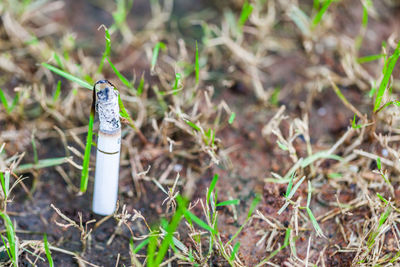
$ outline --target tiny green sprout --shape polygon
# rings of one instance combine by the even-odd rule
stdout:
[[[144,73],[143,73],[140,80],[137,90],[137,95],[139,96],[143,93],[144,85]]]
[[[383,169],[382,168],[381,162],[381,158],[379,156],[376,160],[376,163],[379,170]]]
[[[375,243],[376,238],[380,233],[381,228],[386,221],[392,211],[392,207],[389,205],[388,205],[384,213],[381,214],[378,225],[375,231],[372,232],[369,237],[367,241],[368,250],[369,248],[370,250]]]
[[[289,181],[287,189],[285,195],[286,199],[287,197],[288,199],[291,192],[293,185],[293,181],[295,174],[295,172],[293,172],[290,178],[290,181]]]
[[[207,139],[207,144],[213,146],[214,146],[215,136],[215,131],[211,129],[209,129],[205,134],[205,135]]]
[[[192,128],[197,131],[201,131],[200,127],[198,126],[194,123],[188,120],[185,120],[186,123]]]
[[[236,113],[234,112],[232,112],[229,119],[228,123],[231,124],[234,122],[236,115]]]
[[[247,0],[243,3],[243,4],[241,12],[238,23],[240,29],[241,28],[242,28],[248,19],[252,12],[254,7],[253,6],[252,4],[249,4]]]
[[[269,101],[272,105],[277,106],[279,103],[279,95],[281,91],[281,89],[278,85],[278,87],[275,87],[273,92],[272,93],[270,98]]]
[[[399,42],[394,52],[390,57],[385,60],[385,64],[383,70],[383,77],[378,90],[375,102],[374,108],[374,112],[375,112],[381,109],[380,108],[383,96],[385,92],[388,88],[389,83],[392,73],[397,61],[400,56],[400,42]]]
[[[218,174],[214,174],[214,176],[211,183],[209,189],[208,187],[206,202],[207,207],[208,205],[209,202],[210,204],[210,199],[211,195],[215,188],[217,182],[219,178]]]
[[[16,92],[16,94],[14,98],[13,97],[13,101],[10,106],[9,103],[2,89],[0,87],[0,100],[2,103],[7,113],[7,114],[11,114],[14,109],[18,103],[19,99],[19,92]]]
[[[340,173],[332,172],[334,173],[329,173],[328,176],[329,178],[334,179],[340,178],[344,176]]]
[[[165,43],[161,42],[158,42],[155,46],[153,50],[153,53],[151,63],[151,71],[153,72],[158,58],[159,52],[160,49],[165,50],[166,48],[166,47]]]
[[[175,79],[173,87],[173,94],[176,95],[177,95],[178,91],[178,89],[180,85],[182,79],[182,75],[180,73],[176,73],[175,75]]]
[[[321,8],[315,16],[312,21],[312,23],[313,27],[317,26],[321,20],[323,16],[331,4],[332,2],[332,0],[326,0]]]
[[[57,64],[60,68],[64,70],[65,68],[65,67],[59,55],[55,52],[54,51],[53,56]]]
[[[61,93],[61,82],[60,79],[57,83],[57,85],[56,89],[53,94],[53,103],[57,102]]]
[[[353,118],[352,125],[353,130],[354,129],[358,129],[362,128],[363,125],[356,124],[356,115],[355,113]]]
[[[39,44],[39,39],[35,36],[30,39],[24,42],[25,45],[35,45]]]

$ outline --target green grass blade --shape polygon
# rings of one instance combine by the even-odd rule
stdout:
[[[219,178],[218,174],[214,174],[213,179],[211,183],[209,189],[208,187],[207,196],[206,203],[208,206],[208,204],[210,200],[211,194],[214,190],[217,182]]]
[[[234,122],[236,115],[236,113],[234,112],[232,112],[228,121],[229,124],[232,124]]]
[[[118,100],[120,112],[120,116],[128,120],[130,127],[134,129],[134,130],[138,130],[137,129],[135,125],[133,120],[124,106],[124,105],[120,96],[120,94],[118,94]]]
[[[305,180],[306,176],[303,176],[294,186],[291,191],[290,191],[288,195],[288,199],[291,199],[292,198],[299,187],[303,182]]]
[[[272,105],[278,106],[279,104],[279,97],[281,90],[282,89],[278,86],[274,88],[274,90],[271,95],[269,101]]]
[[[106,44],[105,49],[103,53],[102,58],[99,65],[97,72],[97,73],[101,73],[104,63],[105,59],[110,55],[111,49],[111,39],[109,31],[103,24],[102,26],[105,31],[105,38]]]
[[[314,0],[313,3],[313,9],[315,10],[319,10],[320,6],[320,0]]]
[[[257,194],[255,198],[253,200],[251,204],[248,212],[247,219],[251,219],[250,218],[252,215],[256,207],[261,200],[261,196]]]
[[[137,95],[139,96],[143,93],[144,85],[144,73],[143,73],[138,86],[137,91]]]
[[[189,219],[194,222],[199,226],[208,231],[214,234],[216,234],[216,231],[206,223],[194,214],[188,210],[185,210],[184,212],[185,218]]]
[[[133,239],[131,239],[131,242],[132,246],[131,244],[133,254],[136,254],[143,248],[148,244],[149,244],[150,240],[151,239],[147,238],[144,240],[135,247],[133,243]]]
[[[306,207],[306,210],[311,221],[314,228],[317,233],[318,236],[324,237],[326,238],[322,231],[322,230],[319,225],[310,208],[308,207]]]
[[[200,127],[199,127],[194,123],[188,120],[185,120],[186,123],[195,130],[197,131],[201,131]]]
[[[16,242],[15,233],[14,227],[9,216],[6,213],[0,212],[0,216],[3,218],[5,226],[6,226],[6,231],[7,239],[9,247],[9,251],[11,255],[11,260],[14,266],[16,267],[18,266],[17,253],[17,246]]]
[[[291,228],[287,228],[285,234],[285,236],[283,246],[287,247],[285,246],[289,245],[290,239]]]
[[[379,157],[376,159],[377,167],[380,171],[382,169],[381,158]]]
[[[377,60],[384,57],[386,55],[382,54],[373,54],[375,55],[370,55],[363,57],[358,58],[357,61],[357,62],[361,64]]]
[[[289,181],[287,189],[285,194],[286,198],[288,198],[290,193],[292,189],[294,177],[295,176],[295,172],[293,172],[290,178],[290,181]]]
[[[66,79],[76,83],[82,87],[93,90],[92,85],[91,85],[87,82],[81,79],[66,72],[53,66],[46,63],[42,63],[42,65],[51,71],[65,78]]]
[[[388,200],[385,199],[381,194],[377,193],[376,194],[380,200],[384,202],[386,205],[389,204]]]
[[[53,56],[57,64],[60,68],[64,70],[65,68],[63,63],[61,59],[57,53],[55,51],[53,55]]]
[[[44,234],[43,238],[45,251],[46,256],[49,263],[49,267],[53,267],[54,265],[53,259],[51,255],[50,249],[49,248],[49,244],[47,238],[47,234]]]
[[[111,67],[116,75],[124,85],[125,85],[129,88],[132,88],[133,87],[131,82],[127,81],[129,80],[123,76],[114,65],[109,58],[108,56],[107,59]]]
[[[155,258],[157,245],[158,237],[154,235],[151,235],[149,238],[149,244],[147,248],[147,256],[148,266],[150,267],[157,266],[155,263]]]
[[[11,254],[10,249],[7,245],[7,243],[2,234],[0,234],[0,236],[6,251],[8,256],[11,261],[13,260],[11,259],[13,259]]]
[[[178,206],[178,208],[172,218],[166,230],[167,232],[165,236],[164,237],[159,250],[156,257],[154,266],[159,266],[159,265],[162,261],[168,249],[172,244],[173,246],[173,235],[181,220],[186,209],[187,201],[180,196],[177,196]]]
[[[386,221],[392,210],[391,206],[388,206],[384,213],[381,214],[378,225],[376,230],[371,233],[367,241],[368,249],[371,249],[375,242],[376,237],[379,235],[379,231],[382,226]]]
[[[166,45],[162,42],[158,42],[155,46],[153,50],[153,53],[151,63],[151,71],[154,71],[155,66],[158,58],[159,52],[160,49],[164,50],[166,47]]]
[[[242,8],[238,23],[239,27],[242,28],[248,19],[251,14],[253,10],[253,5],[248,3],[248,1],[245,1],[242,7]]]
[[[93,131],[94,117],[94,111],[92,110],[90,114],[87,137],[83,163],[83,168],[81,174],[81,178],[80,191],[82,192],[86,192],[88,184],[89,174],[89,168],[90,158],[92,143]]]
[[[400,55],[400,42],[399,42],[394,52],[385,62],[384,75],[378,90],[377,95],[375,102],[374,108],[374,112],[376,112],[380,107],[383,96],[388,86],[390,78],[392,74],[393,70]]]
[[[57,101],[59,98],[61,91],[61,81],[58,81],[56,89],[54,93],[53,94],[53,102],[57,102]]]
[[[49,167],[56,166],[66,163],[69,158],[67,157],[55,157],[57,158],[53,158],[43,159],[39,160],[37,164],[33,163],[22,164],[18,166],[15,170],[15,172],[23,172],[29,170],[35,169],[35,170]]]
[[[313,27],[314,26],[318,25],[318,24],[321,20],[323,16],[331,4],[332,2],[332,0],[326,0],[322,7],[319,11],[315,16],[312,22]]]
[[[7,113],[11,112],[9,111],[9,107],[7,99],[2,89],[0,89],[0,99]]]
[[[229,260],[232,262],[234,260],[237,253],[240,247],[240,242],[237,242],[234,246]]]
[[[381,216],[379,220],[378,231],[386,221],[392,210],[391,206],[388,206],[388,208],[386,210]]]
[[[10,174],[7,170],[4,175],[3,172],[0,172],[0,180],[4,195],[5,199],[7,199],[9,187],[9,176]]]
[[[176,73],[175,77],[175,81],[173,87],[173,94],[176,95],[177,95],[179,86],[180,82],[181,84],[182,75],[180,73]]]
[[[232,205],[237,205],[241,202],[240,201],[239,199],[232,199],[234,200],[229,200],[221,202],[216,205],[218,207]]]

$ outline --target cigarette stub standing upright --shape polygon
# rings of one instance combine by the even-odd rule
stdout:
[[[98,137],[96,159],[95,176],[93,202],[93,211],[98,214],[103,215],[110,215],[115,211],[118,194],[119,166],[121,141],[121,125],[119,117],[118,92],[111,83],[106,80],[101,80],[95,83],[94,89],[96,92],[96,109],[98,113],[100,123]]]

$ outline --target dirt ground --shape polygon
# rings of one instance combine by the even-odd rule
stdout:
[[[399,40],[400,26],[400,5],[395,1],[373,1],[373,8],[369,7],[368,25],[362,33],[363,8],[369,1],[333,1],[317,26],[301,29],[299,9],[311,18],[317,14],[311,1],[248,1],[255,6],[240,35],[232,25],[232,18],[239,18],[244,0],[206,1],[134,1],[126,19],[130,34],[122,27],[113,33],[111,58],[116,67],[138,87],[140,78],[144,77],[145,93],[140,96],[126,88],[109,66],[96,73],[105,46],[103,24],[110,28],[114,21],[115,3],[110,1],[66,1],[32,1],[24,8],[22,2],[11,7],[13,1],[4,1],[0,14],[0,87],[9,99],[20,93],[19,104],[11,114],[0,106],[0,147],[5,143],[4,150],[0,155],[0,172],[11,168],[13,184],[17,177],[25,178],[13,188],[7,203],[2,202],[2,210],[12,218],[20,246],[18,257],[20,266],[48,266],[42,243],[43,234],[47,233],[55,266],[133,266],[129,243],[133,236],[135,242],[150,233],[145,223],[156,228],[162,218],[170,219],[172,215],[163,202],[167,195],[155,184],[154,179],[165,188],[172,186],[179,171],[177,190],[197,204],[190,210],[205,221],[205,214],[198,200],[204,201],[213,175],[218,174],[218,202],[239,198],[239,205],[218,207],[218,229],[223,243],[227,243],[245,221],[253,199],[262,196],[256,210],[235,241],[241,243],[235,261],[229,262],[217,248],[204,262],[197,260],[197,266],[255,266],[270,256],[261,266],[396,266],[400,249],[400,220],[399,137],[398,106],[392,105],[378,113],[373,112],[374,98],[369,96],[372,81],[379,87],[385,58],[361,64],[356,59],[373,54],[393,53]],[[60,77],[40,65],[42,61],[57,66],[54,53],[62,55],[66,70],[85,79],[90,76],[94,81],[104,77],[117,85],[136,124],[147,140],[143,142],[135,130],[124,123],[119,188],[119,211],[105,220],[91,211],[94,171],[90,171],[89,190],[85,193],[79,193],[80,171],[90,109],[91,93]],[[295,183],[306,177],[283,212],[277,213],[285,203],[288,181],[281,180],[298,161],[318,152],[329,151],[343,160],[319,158],[307,166],[295,168]],[[56,166],[18,171],[18,166],[36,161],[32,139],[36,145],[39,159],[72,156],[72,160]],[[204,144],[205,137],[194,133],[182,118],[187,118],[205,129],[216,130],[215,145]],[[176,72],[186,73],[181,95],[159,94],[173,84]],[[181,223],[176,236],[186,246],[198,251],[186,224]],[[196,40],[199,46],[200,60],[200,82],[196,85],[193,70],[185,70],[194,60]],[[385,101],[398,99],[400,70],[397,65],[393,72],[391,95],[385,94]],[[308,180],[313,189],[310,207],[324,236],[319,235],[305,208],[309,191]],[[155,71],[150,70],[153,47],[161,40],[168,48],[160,51]],[[58,80],[62,80],[60,100],[54,104],[51,99]],[[84,228],[83,232],[71,225],[57,213],[56,209]],[[385,182],[376,162],[377,157],[382,158],[383,172],[390,182]],[[4,248],[0,253],[1,264],[11,264]],[[174,258],[171,266],[196,265]],[[30,43],[19,26],[38,39]],[[209,243],[205,237],[200,246],[206,255]],[[333,89],[336,85],[350,105],[346,104]],[[146,248],[136,254],[140,262],[144,261]],[[375,231],[380,232],[371,246],[368,240]],[[356,124],[364,125],[357,130],[351,127],[357,110]],[[358,51],[355,43],[362,34],[363,40]],[[283,247],[288,229],[291,243]],[[382,214],[390,209],[390,213],[381,225]],[[228,120],[233,111],[236,115],[232,125]],[[134,218],[127,214],[140,214],[146,219]],[[91,168],[96,154],[92,148]],[[171,249],[165,260],[174,256]],[[386,49],[382,49],[382,42],[387,42]]]

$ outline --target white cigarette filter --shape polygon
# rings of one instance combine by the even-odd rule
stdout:
[[[110,82],[106,80],[101,80],[95,83],[94,89],[96,90],[96,110],[98,113],[100,122],[97,146],[94,189],[93,202],[93,211],[98,214],[103,215],[110,215],[115,211],[118,193],[119,168],[121,140],[121,126],[119,118],[118,92]]]

